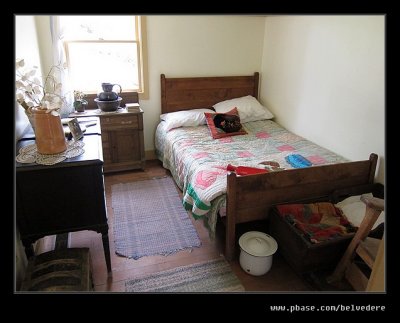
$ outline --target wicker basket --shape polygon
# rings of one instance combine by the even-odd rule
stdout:
[[[89,291],[93,290],[92,280],[90,266],[90,257],[88,248],[68,248],[64,249],[55,250],[41,254],[30,259],[28,265],[27,272],[21,288],[22,291],[44,291],[48,292],[81,291]]]

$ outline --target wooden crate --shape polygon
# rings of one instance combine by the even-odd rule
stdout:
[[[55,250],[38,255],[31,258],[28,263],[27,272],[21,288],[22,291],[44,291],[48,292],[81,291],[89,291],[93,290],[92,280],[90,266],[90,257],[88,248],[68,248]]]
[[[269,232],[273,238],[278,242],[278,251],[292,267],[299,273],[311,272],[321,270],[333,270],[335,266],[339,261],[354,235],[354,234],[339,237],[316,244],[312,243],[307,239],[303,235],[299,230],[289,223],[281,216],[275,207],[270,214]]]

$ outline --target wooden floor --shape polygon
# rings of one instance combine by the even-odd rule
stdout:
[[[107,275],[102,243],[101,235],[92,231],[85,231],[70,233],[69,247],[86,247],[90,248],[94,286],[96,291],[107,292],[125,292],[124,284],[126,280],[152,273],[169,269],[178,266],[187,265],[217,258],[223,253],[223,240],[224,232],[222,224],[218,227],[216,240],[212,241],[209,239],[208,232],[203,225],[202,221],[196,221],[191,217],[193,223],[198,233],[202,243],[200,248],[187,249],[168,256],[148,256],[135,260],[115,255],[113,229],[113,211],[110,204],[111,198],[111,188],[113,184],[144,180],[159,176],[170,175],[168,171],[161,167],[161,163],[155,160],[146,162],[146,170],[110,174],[105,176],[105,183],[107,206],[109,221],[109,235],[112,269],[112,276]],[[265,292],[278,291],[308,291],[315,290],[313,286],[309,284],[294,272],[278,253],[273,256],[273,262],[271,270],[265,275],[257,277],[249,275],[242,270],[238,261],[238,256],[230,265],[247,291],[261,291]],[[42,239],[39,253],[54,249],[55,236]]]

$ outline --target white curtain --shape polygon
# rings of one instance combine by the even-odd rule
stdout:
[[[60,23],[60,18],[57,16],[50,16],[50,27],[52,40],[53,60],[53,64],[59,66],[67,66],[66,55],[62,41],[63,39],[64,32],[63,28]],[[66,97],[66,103],[61,109],[60,113],[62,117],[67,117],[74,110],[73,105],[73,92],[71,89],[68,74],[68,68],[64,68],[62,72],[59,73],[58,78],[63,85],[61,94]]]

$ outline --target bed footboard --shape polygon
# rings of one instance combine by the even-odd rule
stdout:
[[[296,169],[245,176],[238,176],[234,173],[229,173],[227,177],[227,207],[225,253],[226,259],[231,260],[235,257],[235,242],[236,224],[257,220],[266,219],[272,206],[280,204],[302,202],[326,198],[335,190],[365,184],[373,184],[378,156],[372,152],[368,160],[358,161]]]

